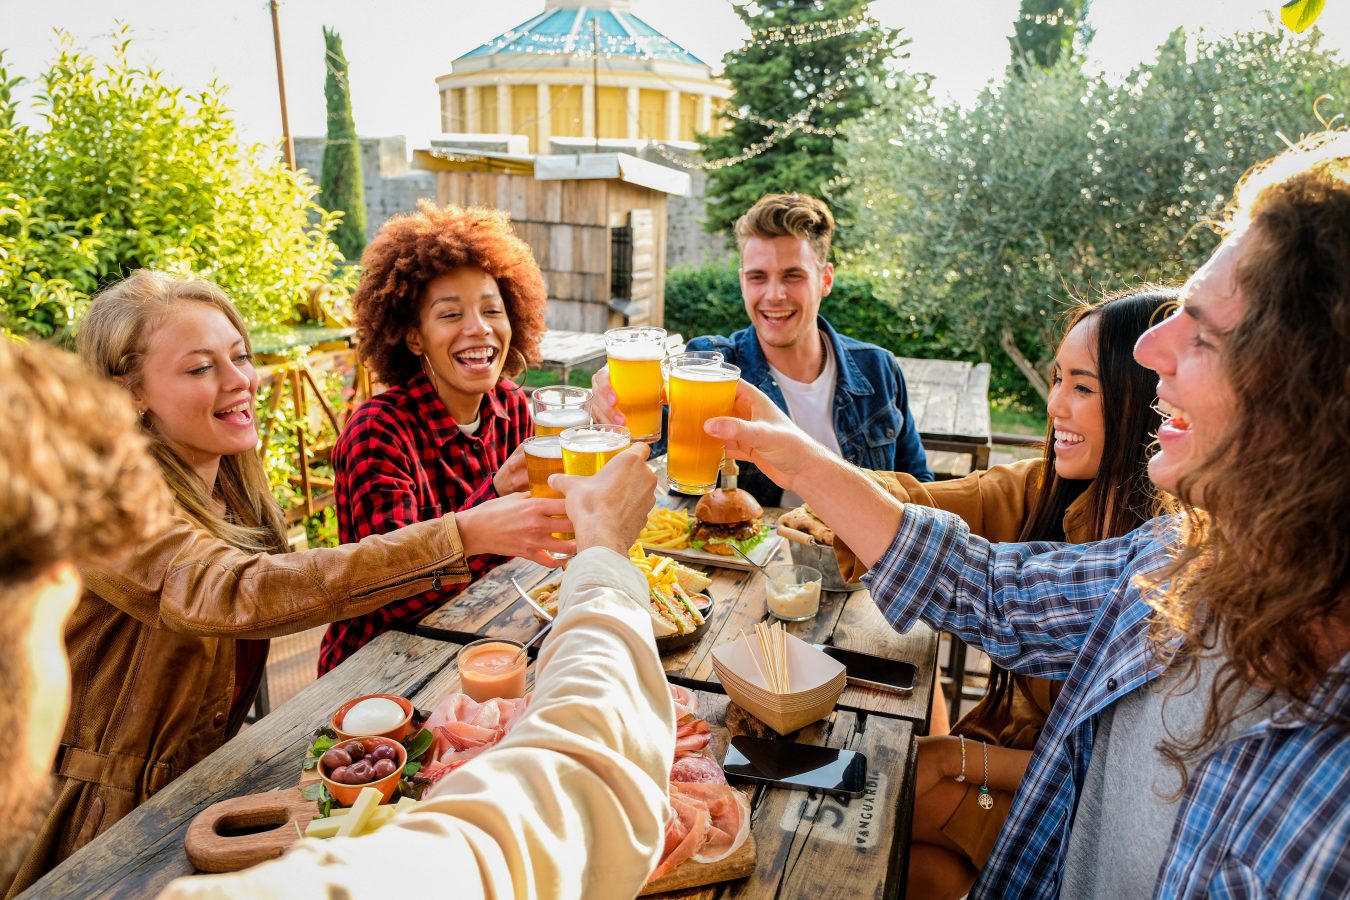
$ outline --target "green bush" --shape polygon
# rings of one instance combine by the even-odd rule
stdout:
[[[10,89],[15,83],[0,60],[0,308],[8,329],[50,337],[66,330],[79,315],[81,305],[101,287],[142,266],[195,274],[217,281],[234,300],[253,329],[290,322],[310,286],[330,280],[348,286],[352,276],[339,276],[334,268],[341,255],[329,236],[339,219],[315,204],[316,187],[305,174],[287,169],[272,148],[242,145],[218,84],[193,95],[166,84],[158,72],[132,65],[126,28],[122,28],[109,65],[76,51],[70,35],[60,34],[57,57],[42,77],[33,109],[46,125],[40,130],[17,125]]]

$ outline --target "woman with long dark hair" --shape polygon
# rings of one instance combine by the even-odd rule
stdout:
[[[944,509],[965,518],[973,532],[995,542],[1046,541],[1084,543],[1125,535],[1161,511],[1163,503],[1148,481],[1147,462],[1157,418],[1153,410],[1156,375],[1133,361],[1134,343],[1178,296],[1172,289],[1148,288],[1117,294],[1073,310],[1055,358],[1044,454],[1039,458],[993,468],[950,481],[923,483],[903,473],[873,473],[874,477],[903,502]],[[969,889],[987,859],[1062,683],[1009,673],[994,666],[987,695],[945,735],[920,739],[909,875],[909,896],[930,898],[959,897]],[[835,543],[843,575],[855,581],[865,570],[845,544]],[[987,752],[989,794],[982,797],[978,788]]]

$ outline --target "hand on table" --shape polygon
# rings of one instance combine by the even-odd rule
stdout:
[[[514,450],[493,477],[493,487],[500,498],[512,494],[529,490],[524,448],[522,444]]]
[[[578,552],[593,546],[608,547],[625,556],[646,522],[648,513],[654,504],[656,476],[646,464],[650,449],[646,444],[634,444],[604,465],[600,472],[592,476],[552,475],[549,485],[564,495],[568,515],[573,524]]]
[[[466,556],[488,554],[526,558],[549,567],[557,567],[561,562],[549,555],[547,551],[570,554],[576,550],[574,541],[552,538],[551,533],[568,533],[574,529],[567,519],[565,503],[560,499],[532,498],[526,491],[497,497],[456,513],[455,517]]]

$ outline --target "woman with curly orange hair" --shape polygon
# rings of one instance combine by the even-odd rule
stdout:
[[[529,247],[514,234],[505,213],[486,209],[437,208],[424,202],[418,213],[392,218],[362,255],[362,278],[353,300],[362,357],[388,389],[365,402],[351,417],[333,452],[339,534],[344,544],[451,512],[477,508],[473,526],[501,536],[495,546],[518,544],[515,554],[557,566],[546,551],[570,552],[572,543],[550,537],[558,528],[549,501],[528,498],[521,442],[533,433],[527,398],[509,378],[539,359],[538,344],[544,329],[545,285]],[[464,584],[442,584],[423,593],[329,626],[320,651],[320,673],[327,671],[375,637],[398,625],[412,624],[462,591]],[[482,555],[468,559],[474,580],[504,560],[502,556]]]

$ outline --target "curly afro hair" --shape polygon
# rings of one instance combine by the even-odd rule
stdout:
[[[442,209],[422,200],[417,213],[392,217],[366,249],[361,259],[362,275],[353,299],[354,319],[359,335],[359,353],[380,381],[389,385],[404,384],[422,370],[419,358],[406,347],[406,334],[418,324],[421,299],[429,282],[460,267],[479,267],[495,279],[504,302],[513,334],[506,358],[506,374],[517,377],[528,364],[540,362],[539,341],[546,328],[544,313],[547,296],[542,274],[528,245],[513,233],[507,213],[494,209],[449,207]]]

